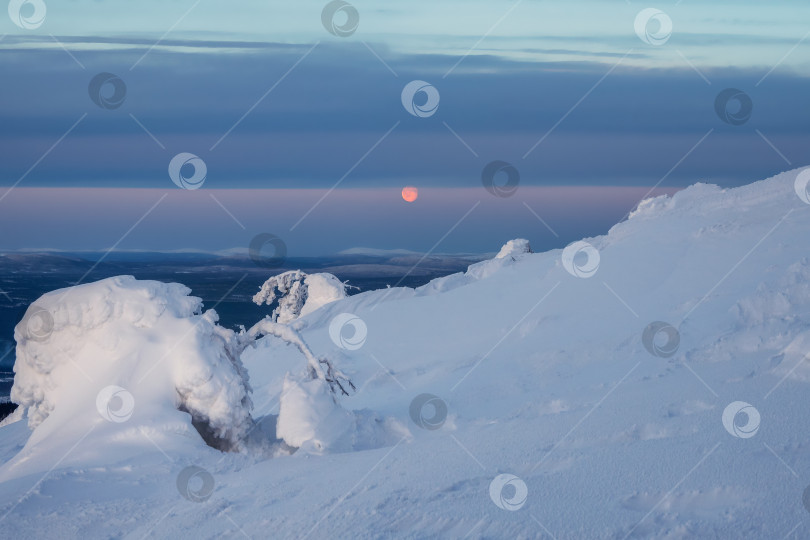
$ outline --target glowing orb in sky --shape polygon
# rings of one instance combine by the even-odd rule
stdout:
[[[402,189],[402,197],[405,201],[410,202],[414,202],[418,197],[418,189],[415,187],[411,187],[409,186]]]

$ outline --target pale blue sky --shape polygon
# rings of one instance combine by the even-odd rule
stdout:
[[[462,55],[474,48],[471,54],[498,54],[508,57],[543,61],[585,59],[604,60],[604,54],[623,54],[631,48],[648,54],[647,58],[629,58],[630,65],[679,66],[684,63],[679,51],[697,66],[773,67],[808,31],[806,23],[810,18],[810,3],[793,1],[699,2],[694,1],[647,3],[613,0],[552,2],[539,0],[455,0],[447,1],[377,2],[360,0],[352,2],[360,15],[359,29],[346,40],[365,41],[390,47],[393,53]],[[168,39],[308,43],[318,40],[343,40],[324,33],[319,16],[326,2],[308,0],[291,2],[248,0],[233,2],[206,0],[143,0],[136,2],[114,2],[106,0],[75,0],[49,3],[45,23],[38,29],[25,32],[31,35],[161,38],[169,29]],[[632,25],[638,11],[651,6],[662,10],[673,20],[673,33],[668,47],[655,48],[637,41]],[[782,67],[797,70],[810,66],[810,57],[805,46],[784,59]],[[0,30],[13,35],[17,29],[6,20]],[[49,39],[37,46],[58,47]]]

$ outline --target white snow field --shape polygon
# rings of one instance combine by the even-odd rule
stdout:
[[[283,326],[264,325],[271,334],[238,355],[248,337],[221,329],[184,287],[118,278],[51,293],[34,304],[48,312],[19,325],[14,400],[24,405],[0,430],[0,537],[9,538],[471,538],[810,538],[810,361],[810,208],[806,174],[796,170],[734,190],[699,183],[670,197],[650,199],[607,234],[547,253],[531,253],[526,241],[513,241],[494,258],[416,290],[397,287],[330,301]],[[357,391],[335,392],[324,357],[353,381]],[[223,452],[207,445],[192,424],[196,426],[232,451]]]

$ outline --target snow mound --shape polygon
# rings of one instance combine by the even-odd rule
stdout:
[[[514,257],[529,253],[533,253],[528,240],[524,239],[515,239],[507,242],[501,249],[495,257],[495,259],[503,259],[509,257]]]
[[[187,412],[186,417],[210,445],[226,449],[235,446],[251,426],[248,377],[239,357],[239,341],[233,331],[217,326],[218,315],[212,310],[201,313],[201,299],[189,296],[190,289],[182,285],[136,280],[131,276],[120,276],[45,294],[31,306],[15,330],[17,360],[11,398],[26,411],[29,427],[34,431],[29,445],[63,428],[64,424],[77,425],[129,424],[129,420],[158,424],[178,411]]]
[[[346,297],[345,285],[333,275],[328,273],[322,273],[308,274],[299,270],[293,270],[269,278],[262,286],[260,290],[252,299],[258,305],[271,305],[278,299],[278,305],[272,313],[272,317],[275,322],[286,323],[308,314],[327,304]]]
[[[288,371],[283,378],[283,383],[278,399],[280,409],[276,421],[275,436],[286,444],[287,449],[302,455],[342,452],[375,448],[395,443],[399,439],[410,437],[410,432],[399,422],[391,417],[383,419],[370,410],[352,411],[346,410],[339,401],[339,397],[349,397],[358,390],[349,378],[333,365],[328,358],[315,355],[297,331],[291,326],[273,322],[269,317],[253,326],[246,334],[251,337],[263,335],[268,337],[254,343],[254,348],[245,354],[260,365],[254,365],[258,371],[265,371],[269,366],[278,365],[277,359],[285,357],[283,352],[272,349],[275,344],[295,347],[307,360],[306,369],[295,374]]]
[[[671,196],[666,194],[642,200],[633,211],[629,214],[628,219],[633,220],[640,220],[646,218],[659,218],[668,212],[678,209],[695,210],[699,208],[699,203],[708,199],[709,201],[716,200],[716,195],[724,193],[724,190],[713,184],[696,183],[678,192]]]
[[[303,455],[347,452],[365,450],[394,445],[399,440],[412,438],[410,430],[394,417],[382,418],[371,410],[347,411],[337,401],[327,382],[321,379],[298,380],[287,373],[284,380],[280,401],[280,410],[277,423],[276,436]]]
[[[326,450],[347,450],[344,442],[341,446],[341,440],[345,440],[353,427],[353,416],[335,402],[327,384],[323,379],[312,379],[305,381],[298,381],[288,376],[284,379],[277,429],[277,436],[285,441],[290,446],[320,453]]]
[[[522,239],[513,239],[504,244],[494,258],[478,262],[469,266],[466,272],[458,273],[435,279],[416,290],[418,295],[430,295],[445,292],[497,274],[500,270],[519,262],[529,255],[533,253],[528,240]]]

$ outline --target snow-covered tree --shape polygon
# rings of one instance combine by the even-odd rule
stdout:
[[[311,312],[326,304],[346,297],[346,285],[333,275],[328,273],[322,273],[308,274],[300,270],[293,270],[269,278],[262,286],[260,290],[253,298],[253,303],[271,305],[278,300],[278,304],[271,314],[272,322],[287,323]]]
[[[350,379],[334,366],[328,358],[315,355],[297,331],[288,325],[272,321],[270,317],[267,317],[253,326],[243,334],[243,349],[252,344],[259,338],[265,335],[272,335],[291,345],[295,346],[307,360],[307,375],[310,380],[320,379],[326,382],[334,394],[349,395],[348,389],[355,390],[355,386]]]
[[[221,327],[215,310],[202,311],[202,301],[183,285],[137,280],[131,276],[120,276],[45,294],[34,303],[14,330],[17,343],[14,383],[10,399],[20,406],[19,418],[27,417],[29,426],[41,439],[65,430],[80,432],[98,424],[99,437],[103,431],[112,439],[122,436],[115,426],[160,426],[149,433],[161,446],[171,444],[170,437],[188,428],[195,429],[208,445],[224,451],[241,451],[255,426],[248,371],[242,363],[242,353],[264,335],[272,335],[298,348],[305,361],[305,370],[289,379],[290,399],[282,399],[281,412],[288,433],[295,432],[298,438],[287,436],[292,447],[308,440],[307,431],[296,424],[306,418],[308,429],[320,422],[330,428],[346,413],[340,406],[336,397],[349,394],[356,386],[326,358],[315,355],[295,328],[266,318],[240,333]],[[144,437],[135,429],[136,440]],[[99,425],[99,415],[108,421]],[[342,426],[351,424],[343,417]]]
[[[296,347],[307,360],[305,373],[297,375],[289,373],[285,376],[282,393],[279,399],[279,412],[276,429],[276,435],[291,447],[319,453],[331,449],[344,448],[352,438],[351,433],[354,428],[354,415],[340,405],[338,397],[356,389],[351,380],[334,366],[328,358],[315,355],[291,323],[300,317],[314,311],[324,305],[346,297],[346,285],[331,274],[325,273],[308,274],[298,269],[270,277],[253,299],[256,304],[277,305],[270,315],[243,333],[242,338],[246,347],[252,345],[263,335],[273,336]]]

